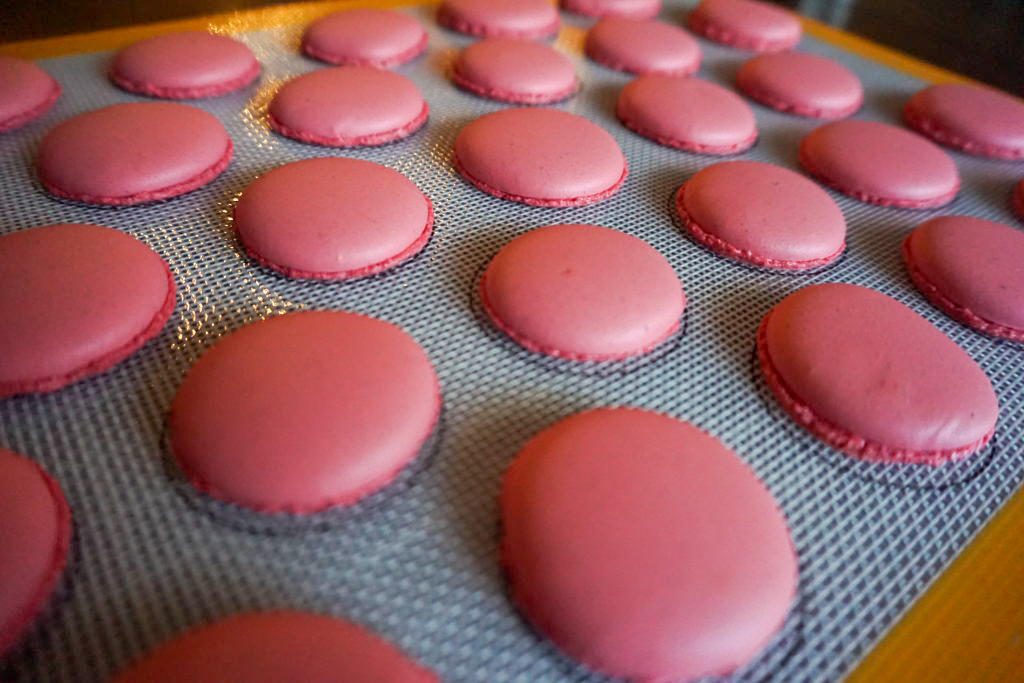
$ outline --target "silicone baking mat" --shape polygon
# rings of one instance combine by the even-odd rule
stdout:
[[[99,681],[182,629],[242,610],[288,607],[344,615],[389,638],[449,681],[604,680],[567,659],[526,625],[507,598],[497,558],[500,523],[496,501],[502,472],[531,434],[570,414],[594,406],[638,405],[692,422],[726,442],[765,481],[787,516],[800,562],[800,598],[782,634],[737,680],[834,680],[845,675],[1024,480],[1024,348],[979,335],[938,313],[910,284],[899,259],[899,242],[918,223],[940,213],[966,214],[1014,225],[1007,198],[1020,167],[953,153],[964,187],[952,205],[930,212],[877,208],[834,194],[849,222],[848,252],[837,265],[813,275],[786,275],[745,268],[707,252],[682,236],[668,211],[672,192],[698,169],[721,160],[659,146],[623,128],[612,115],[616,94],[631,78],[592,64],[580,55],[586,20],[563,13],[564,27],[555,45],[572,57],[583,85],[580,94],[556,106],[592,119],[617,138],[632,170],[621,192],[598,205],[568,209],[535,208],[491,198],[460,179],[451,166],[451,146],[462,124],[504,106],[459,91],[445,79],[451,59],[471,39],[435,26],[432,7],[408,8],[431,32],[428,55],[396,70],[417,82],[431,106],[430,122],[411,138],[384,147],[338,150],[296,143],[267,130],[265,107],[283,81],[324,66],[297,54],[301,24],[239,33],[264,65],[258,84],[240,93],[191,103],[218,116],[237,145],[231,167],[209,186],[167,202],[111,210],[55,200],[40,189],[31,167],[41,135],[59,120],[105,105],[143,99],[117,90],[104,77],[111,53],[84,54],[39,62],[64,86],[64,96],[45,118],[0,138],[0,233],[56,222],[96,223],[124,230],[149,244],[171,264],[179,290],[176,312],[160,336],[112,370],[52,394],[0,400],[0,444],[40,461],[61,481],[74,512],[73,556],[62,591],[39,627],[0,668],[0,680]],[[435,450],[399,491],[320,530],[245,528],[197,502],[168,469],[162,436],[169,404],[188,367],[219,337],[255,319],[307,308],[354,310],[397,323],[423,344],[441,377],[446,412]],[[799,287],[828,280],[871,286],[911,306],[965,349],[990,376],[1002,409],[993,445],[964,463],[938,468],[865,464],[838,454],[798,428],[778,409],[759,378],[752,356],[756,326],[771,306]],[[502,244],[534,227],[563,222],[597,223],[638,236],[667,256],[689,296],[687,332],[674,347],[650,361],[612,369],[548,361],[523,351],[492,330],[480,314],[473,294],[480,271]],[[421,256],[382,276],[341,283],[293,281],[255,265],[239,248],[229,223],[233,202],[253,178],[287,161],[335,154],[376,161],[408,175],[435,202],[436,232]],[[805,36],[799,49],[837,59],[861,76],[867,99],[857,118],[897,123],[900,106],[923,82]],[[796,168],[797,141],[818,124],[753,105],[762,135],[755,147],[740,157]],[[702,77],[731,87],[735,70],[749,55],[703,41]],[[661,18],[679,22],[689,3],[667,2]]]

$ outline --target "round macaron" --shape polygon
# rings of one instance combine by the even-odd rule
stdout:
[[[756,0],[703,0],[688,16],[687,24],[691,30],[715,42],[740,49],[758,52],[771,52],[789,49],[799,42],[802,32],[799,20],[794,14],[778,6]]]
[[[576,92],[578,83],[572,62],[560,52],[549,46],[535,41],[506,38],[493,38],[476,42],[462,51],[455,62],[452,73],[452,81],[461,88],[479,96],[500,101],[527,104],[539,104],[563,100]]]
[[[0,55],[0,83],[4,84],[0,92],[0,132],[12,130],[40,117],[53,107],[61,93],[61,87],[52,77],[32,62]]]
[[[560,207],[585,205],[608,198],[620,189],[628,173],[626,160],[616,140],[603,129],[584,118],[561,110],[540,108],[513,108],[487,114],[467,124],[459,133],[454,146],[454,165],[468,181],[483,191],[501,198],[537,206]]]
[[[507,243],[490,262],[479,284],[483,308],[497,327],[522,346],[535,352],[578,361],[617,360],[651,351],[679,330],[686,301],[682,287],[669,261],[646,242],[616,230],[592,225],[554,225],[533,230]]]
[[[820,267],[833,262],[845,249],[846,224],[842,212],[829,194],[804,176],[784,168],[767,163],[748,161],[719,162],[702,169],[680,188],[675,199],[676,211],[685,229],[697,242],[728,258],[762,267],[786,270],[802,270]]]
[[[949,156],[934,144],[916,134],[891,125],[869,121],[847,120],[822,125],[803,138],[799,147],[799,163],[806,171],[831,188],[864,202],[885,206],[916,209],[933,208],[947,204],[955,197],[960,185],[957,167]]]
[[[181,683],[185,681],[245,681],[249,683],[275,683],[285,681],[304,681],[310,683],[326,683],[343,680],[349,683],[436,683],[439,678],[393,645],[355,623],[334,617],[304,612],[283,610],[238,614],[189,631],[159,646],[115,677],[113,683]]]
[[[246,45],[228,36],[199,31],[190,31],[155,36],[141,40],[121,50],[114,59],[109,72],[111,80],[122,89],[155,97],[174,99],[192,99],[218,96],[238,90],[254,81],[260,73],[260,64]]]
[[[716,84],[696,78],[655,74],[649,74],[635,79],[622,90],[616,103],[616,116],[629,129],[660,144],[695,153],[723,155],[740,153],[750,148],[757,139],[758,134],[755,117],[749,106],[738,95]]]
[[[483,37],[505,37],[531,39],[553,36],[558,30],[560,21],[557,9],[550,0],[443,0],[437,14],[437,20],[443,26],[465,34]]]
[[[340,147],[380,145],[407,137],[424,125],[428,118],[429,108],[417,86],[405,76],[367,66],[343,66],[314,71],[298,77],[285,84],[269,104],[269,123],[272,128],[283,135],[308,143]]]
[[[358,277],[386,270],[411,257],[423,248],[431,235],[433,214],[431,201],[405,176],[382,165],[360,159],[328,157],[303,160],[279,166],[250,184],[234,207],[234,228],[249,254],[259,262],[290,277],[324,279],[340,279]]]
[[[859,79],[850,71],[835,61],[807,53],[787,51],[757,56],[744,63],[737,73],[736,84],[747,96],[773,109],[801,116],[825,119],[844,118],[856,112],[863,102],[863,89]]]
[[[1011,204],[1014,211],[1018,218],[1022,221],[1024,221],[1024,178],[1013,187],[1011,198]]]
[[[184,473],[199,490],[216,499],[266,513],[314,514],[332,507],[350,505],[386,486],[419,454],[438,421],[441,401],[438,379],[426,354],[409,335],[390,323],[350,312],[316,311],[280,315],[248,325],[222,338],[191,368],[176,395],[170,411],[169,430],[172,454]]]
[[[176,103],[138,102],[117,104],[84,113],[67,120],[50,130],[40,144],[36,162],[39,180],[50,193],[59,197],[90,203],[110,205],[130,205],[175,197],[208,184],[228,166],[232,157],[233,145],[223,126],[216,117],[200,109]]]
[[[903,110],[903,118],[908,125],[936,142],[974,155],[1011,160],[1024,159],[1024,101],[1012,96],[987,87],[958,83],[931,85],[922,90],[909,100]]]
[[[423,53],[427,46],[428,36],[422,25],[412,17],[400,11],[381,9],[353,9],[335,12],[321,18],[311,24],[304,33],[301,46],[304,53],[323,62],[341,65],[359,65],[387,68],[410,61]]]
[[[563,9],[570,12],[586,16],[597,17],[619,17],[637,19],[648,19],[657,15],[661,8],[661,0],[561,0],[560,4]]]
[[[0,660],[17,645],[34,624],[50,599],[66,565],[72,533],[70,509],[58,483],[36,463],[12,451],[0,448],[0,546],[6,559],[0,563]]]
[[[175,283],[166,263],[145,244],[121,231],[93,225],[61,224],[26,229],[0,237],[0,329],[0,397],[24,393],[42,393],[57,390],[72,382],[105,371],[133,353],[161,330],[175,308]]]
[[[676,26],[655,20],[616,18],[606,18],[594,25],[586,35],[584,49],[587,56],[594,61],[608,68],[640,75],[652,73],[686,76],[695,73],[700,66],[701,52],[697,41],[684,30]]]
[[[753,660],[784,624],[797,595],[799,567],[786,522],[774,498],[743,461],[718,440],[686,422],[640,409],[604,408],[571,415],[534,436],[519,453],[504,476],[501,489],[502,559],[511,587],[511,597],[534,626],[571,657],[601,673],[634,681],[678,681],[730,674]]]
[[[1024,341],[1024,232],[999,223],[967,216],[945,216],[932,219],[917,227],[903,242],[902,255],[910,277],[919,290],[936,306],[955,319],[984,333],[1017,341]]]
[[[999,411],[996,395],[987,376],[974,360],[955,343],[911,309],[885,295],[864,287],[837,282],[808,286],[786,297],[764,317],[757,335],[757,355],[767,384],[787,413],[802,426],[829,445],[855,457],[876,461],[936,465],[967,457],[987,444],[993,434]]]

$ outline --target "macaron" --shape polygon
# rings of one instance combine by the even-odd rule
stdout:
[[[250,184],[234,207],[234,228],[249,254],[263,265],[295,278],[340,279],[364,276],[392,268],[422,250],[431,235],[433,213],[431,201],[405,176],[382,165],[360,159],[328,157],[302,160],[277,167]]]
[[[0,659],[13,650],[33,626],[51,598],[67,562],[72,533],[70,509],[58,483],[38,464],[13,451],[0,448],[0,545],[6,559],[0,563]]]
[[[911,98],[903,108],[903,117],[907,125],[940,144],[978,156],[1014,160],[1024,159],[1024,101],[991,88],[961,83],[948,83],[926,87]]]
[[[558,50],[536,41],[508,38],[490,38],[474,43],[461,52],[455,62],[451,76],[454,83],[461,88],[479,96],[500,101],[525,104],[541,104],[562,100],[577,92],[578,83],[572,62]]]
[[[428,38],[426,31],[416,19],[402,12],[386,9],[351,9],[331,13],[312,23],[306,30],[302,39],[301,48],[304,53],[323,62],[340,65],[357,65],[388,68],[410,61],[423,53],[427,46]]]
[[[313,514],[333,507],[348,506],[387,486],[409,462],[418,455],[434,429],[442,403],[437,375],[422,348],[398,326],[366,316],[340,311],[309,311],[282,315],[252,323],[220,339],[188,372],[174,399],[169,416],[170,444],[174,459],[195,487],[212,498],[263,513]]]
[[[799,146],[799,163],[810,174],[829,187],[867,203],[901,208],[924,209],[946,205],[956,196],[960,183],[957,168],[951,158],[937,146],[917,134],[886,124],[868,121],[846,120],[820,126],[804,137]]]
[[[560,6],[568,12],[593,17],[620,17],[638,19],[648,19],[656,16],[661,9],[661,0],[560,0]]]
[[[66,120],[49,131],[40,144],[36,161],[37,172],[42,185],[54,196],[95,204],[114,205],[130,205],[176,197],[208,184],[228,166],[232,157],[233,145],[220,121],[212,115],[200,109],[176,103],[152,102],[120,103],[87,112]]]
[[[903,242],[902,255],[909,274],[915,285],[933,304],[953,318],[983,333],[1016,341],[1024,341],[1024,232],[999,223],[967,216],[942,216],[927,221],[916,228]]]
[[[750,107],[736,94],[716,84],[696,78],[655,74],[649,74],[639,77],[622,89],[616,104],[616,116],[629,129],[660,144],[695,153],[721,155],[736,154],[751,148],[758,136],[756,121]]]
[[[5,85],[0,92],[0,133],[15,129],[40,117],[52,108],[61,94],[61,87],[50,75],[32,62],[11,57],[0,56],[0,81]]]
[[[675,199],[676,210],[684,228],[696,241],[722,256],[760,267],[796,271],[822,267],[836,260],[845,248],[846,223],[841,210],[828,193],[802,175],[772,164],[749,161],[730,161],[713,164],[701,170],[680,187]]]
[[[269,105],[269,123],[272,128],[283,135],[304,142],[320,145],[342,147],[380,145],[407,137],[423,126],[428,118],[429,108],[416,84],[402,75],[367,66],[342,66],[309,72],[288,82],[278,92]]]
[[[767,384],[785,411],[798,423],[827,444],[854,457],[881,462],[937,465],[964,458],[984,447],[993,435],[1000,407],[990,381],[974,360],[950,339],[908,307],[874,290],[849,284],[829,283],[808,286],[784,298],[764,318],[757,333],[757,356]]]
[[[762,104],[782,112],[811,118],[832,119],[844,118],[856,112],[863,102],[863,88],[857,76],[837,62],[813,54],[789,51],[756,56],[743,64],[737,73],[736,86],[749,97]]]
[[[796,15],[778,6],[756,0],[704,0],[688,15],[687,24],[691,30],[717,43],[744,50],[759,52],[773,52],[789,49],[798,43],[802,34],[800,22]]]
[[[453,164],[469,182],[485,192],[501,198],[536,206],[561,207],[585,205],[606,199],[619,190],[628,173],[626,159],[614,138],[603,129],[583,117],[560,110],[540,108],[511,108],[487,114],[472,121],[461,130],[455,142]]]
[[[0,237],[0,325],[0,397],[26,393],[52,392],[80,379],[106,371],[136,351],[160,332],[172,313],[175,302],[175,284],[165,260],[140,241],[115,229],[92,225],[60,224],[26,229]]]
[[[654,73],[685,76],[694,74],[700,66],[701,52],[697,41],[683,29],[673,25],[650,19],[634,19],[611,17],[600,20],[587,32],[584,47],[585,54],[594,61],[609,68],[639,75]]]
[[[441,679],[390,643],[357,624],[340,618],[299,611],[281,610],[237,614],[189,631],[161,645],[121,672],[113,679],[114,683],[180,683],[184,681],[246,681],[250,683],[275,683],[283,681],[374,683],[385,681],[397,683],[434,683]]]
[[[489,264],[479,284],[482,306],[496,327],[528,350],[570,360],[585,361],[617,360],[649,352],[678,331],[686,302],[682,286],[671,265],[660,253],[639,238],[602,226],[569,224],[542,227],[521,235],[503,247]]]
[[[437,20],[443,26],[468,35],[483,37],[505,37],[531,39],[551,37],[558,32],[560,21],[556,6],[547,0],[443,0],[438,10]]]
[[[238,90],[253,82],[260,74],[260,65],[246,44],[228,36],[199,31],[186,31],[155,36],[141,40],[121,50],[114,58],[109,73],[111,80],[119,87],[128,91],[160,98],[179,99],[192,99],[218,96]]]
[[[503,532],[501,554],[514,601],[534,627],[572,658],[601,673],[634,681],[676,681],[728,675],[752,661],[784,624],[797,595],[798,564],[786,522],[771,494],[742,460],[716,438],[683,421],[641,409],[604,408],[571,415],[534,436],[519,453],[503,478],[500,501]]]

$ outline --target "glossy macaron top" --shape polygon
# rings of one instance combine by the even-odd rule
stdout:
[[[696,72],[701,60],[701,51],[695,38],[677,26],[651,19],[636,19],[611,17],[599,21],[587,33],[584,46],[585,52],[589,58],[609,68],[636,74],[659,73],[674,75],[690,75]]]
[[[0,90],[0,132],[15,129],[42,115],[52,107],[61,93],[60,85],[46,72],[32,62],[8,56],[0,56],[0,82],[3,86]]]
[[[558,50],[537,41],[509,38],[489,38],[474,43],[461,51],[453,67],[452,76],[454,82],[462,88],[480,96],[492,99],[517,103],[546,103],[564,99],[577,91],[578,83],[572,62]]]
[[[542,38],[554,35],[558,31],[560,20],[556,6],[548,0],[443,0],[437,14],[439,23],[458,32],[476,36],[489,37]]]
[[[327,15],[310,24],[302,37],[302,49],[307,55],[328,63],[375,66],[381,68],[391,67],[411,60],[423,52],[428,42],[427,33],[419,22],[407,14],[395,10],[366,8],[339,11]]]
[[[713,41],[741,49],[759,52],[770,52],[788,49],[799,42],[802,32],[799,20],[794,14],[778,6],[756,0],[703,0],[688,16],[687,21],[690,29]]]
[[[567,11],[586,16],[599,17],[621,17],[639,19],[648,19],[657,15],[661,8],[661,0],[561,0],[560,5]]]
[[[1024,101],[988,87],[959,83],[947,83],[926,87],[911,98],[904,107],[903,116],[907,124],[937,142],[976,155],[1006,159],[1024,159]]]
[[[743,64],[737,73],[736,82],[738,88],[754,100],[778,110],[802,116],[828,119],[843,118],[856,112],[863,102],[863,88],[857,76],[837,62],[814,54],[792,51],[783,51],[754,57]]]

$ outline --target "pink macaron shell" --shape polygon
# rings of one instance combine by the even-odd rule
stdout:
[[[788,49],[796,45],[801,37],[802,31],[799,19],[792,13],[775,5],[755,0],[704,0],[688,15],[687,23],[691,30],[713,41],[740,49],[759,52],[770,52]]]
[[[487,114],[469,123],[460,132],[454,145],[454,164],[466,179],[484,191],[502,198],[539,206],[578,206],[602,200],[614,194],[621,186],[628,172],[625,158],[615,139],[603,129],[583,117],[559,110],[540,108],[511,108]]]
[[[558,31],[560,20],[556,6],[547,0],[443,0],[436,16],[440,24],[456,31],[470,35],[484,37],[506,37],[532,39],[552,36]]]
[[[511,241],[491,260],[481,281],[481,296],[485,310],[497,326],[528,350],[573,360],[616,360],[650,351],[678,330],[686,302],[681,284],[670,264],[662,255],[642,240],[612,229],[590,225],[556,225],[535,229]]]
[[[260,71],[260,64],[245,44],[231,37],[199,31],[189,31],[155,36],[139,41],[121,50],[114,59],[110,71],[111,80],[122,89],[156,97],[176,99],[190,99],[217,96],[238,90],[256,79]]]
[[[1024,159],[1024,101],[991,88],[961,83],[948,83],[930,86],[920,91],[908,101],[903,110],[904,120],[908,125],[936,142],[974,155],[1011,160]]]
[[[363,276],[385,270],[410,257],[424,247],[431,233],[433,212],[430,200],[404,175],[378,164],[357,159],[328,157],[298,161],[275,168],[249,185],[234,208],[234,226],[242,242],[255,258],[269,267],[294,277],[337,279]]]
[[[395,10],[367,9],[352,9],[332,13],[312,23],[306,30],[302,40],[302,49],[307,55],[328,63],[350,65],[363,65],[385,68],[408,62],[418,56],[425,50],[428,40],[427,34],[422,25],[411,16]]]
[[[898,127],[870,121],[846,120],[823,125],[815,129],[801,141],[799,149],[800,166],[829,187],[862,201],[883,206],[919,209],[933,208],[949,203],[956,195],[960,183],[957,168],[951,158],[936,145],[916,134]]]
[[[730,673],[750,662],[782,626],[797,594],[798,565],[785,520],[773,498],[751,470],[721,442],[687,423],[642,409],[606,408],[575,414],[538,433],[520,452],[504,476],[501,497],[503,531],[502,556],[513,599],[538,630],[576,660],[603,673],[635,681],[677,681]]]
[[[606,18],[594,25],[587,34],[584,47],[585,52],[590,59],[609,68],[636,74],[659,73],[674,75],[692,75],[700,67],[701,51],[696,40],[685,31],[676,26],[654,20],[617,18]]]
[[[1017,217],[1024,223],[1024,178],[1014,186],[1011,195],[1011,205]]]
[[[15,129],[41,116],[51,109],[56,102],[61,92],[61,87],[52,77],[34,63],[12,57],[0,56],[0,83],[4,84],[0,92],[0,132]]]
[[[170,443],[175,460],[196,487],[214,498],[265,513],[313,514],[332,507],[350,505],[389,484],[406,464],[415,458],[433,430],[441,408],[438,378],[421,346],[397,326],[369,317],[348,312],[314,311],[277,316],[248,325],[219,340],[189,371],[172,404],[169,420]]]
[[[821,267],[834,261],[845,248],[846,225],[842,212],[829,194],[804,176],[784,168],[761,162],[745,161],[728,161],[705,167],[684,184],[677,195],[676,208],[686,228],[696,240],[722,255],[763,267],[793,270]]]
[[[71,536],[71,512],[58,483],[37,464],[15,452],[0,448],[0,545],[7,560],[0,562],[0,660],[13,649],[31,628],[51,597],[67,561]]]
[[[162,329],[175,305],[175,285],[167,264],[144,243],[118,230],[92,225],[60,224],[27,229],[0,237],[0,329],[0,396],[53,391],[81,378],[102,372],[129,356]]]
[[[869,460],[936,465],[966,457],[986,445],[993,434],[999,410],[997,399],[989,379],[975,361],[956,344],[910,308],[874,290],[849,284],[828,283],[808,286],[786,297],[767,314],[759,329],[757,342],[759,362],[770,388],[792,418],[828,444],[851,455]]]
[[[434,683],[440,680],[434,673],[421,666],[396,647],[360,625],[339,618],[305,612],[281,610],[238,614],[189,631],[158,646],[139,661],[126,668],[113,679],[114,683],[148,683],[219,682],[275,683],[290,681],[309,683],[336,683],[343,680],[349,683]]]
[[[661,0],[561,0],[560,5],[567,11],[585,16],[598,17],[620,17],[636,19],[649,19],[657,15],[661,9]]]
[[[139,102],[117,104],[84,113],[67,120],[50,130],[40,144],[36,162],[39,178],[49,192],[60,197],[97,204],[128,205],[169,198],[191,191],[208,183],[226,168],[232,157],[232,143],[220,121],[205,111],[178,103]]]
[[[858,77],[836,61],[808,53],[785,51],[776,53],[760,55],[745,62],[738,71],[736,81],[737,87],[751,98],[774,109],[801,116],[826,119],[843,118],[857,112],[863,101],[863,89]]]
[[[544,44],[523,39],[491,38],[474,43],[461,52],[453,67],[452,78],[456,85],[472,93],[495,100],[519,103],[546,103],[565,99],[577,91],[578,83],[572,62],[562,53]]]
[[[925,222],[914,230],[903,243],[902,254],[913,282],[926,297],[950,316],[984,333],[1024,342],[1024,232],[996,222],[965,216],[942,216]]]
[[[716,84],[696,78],[658,74],[649,74],[639,77],[623,88],[616,105],[616,115],[627,128],[660,144],[696,153],[724,155],[740,153],[753,146],[758,134],[755,117],[749,106],[736,94]]]
[[[269,105],[270,126],[283,135],[305,142],[329,146],[350,146],[379,145],[406,137],[422,127],[428,118],[429,108],[415,83],[404,76],[368,66],[343,66],[314,71],[295,78],[284,85]]]

